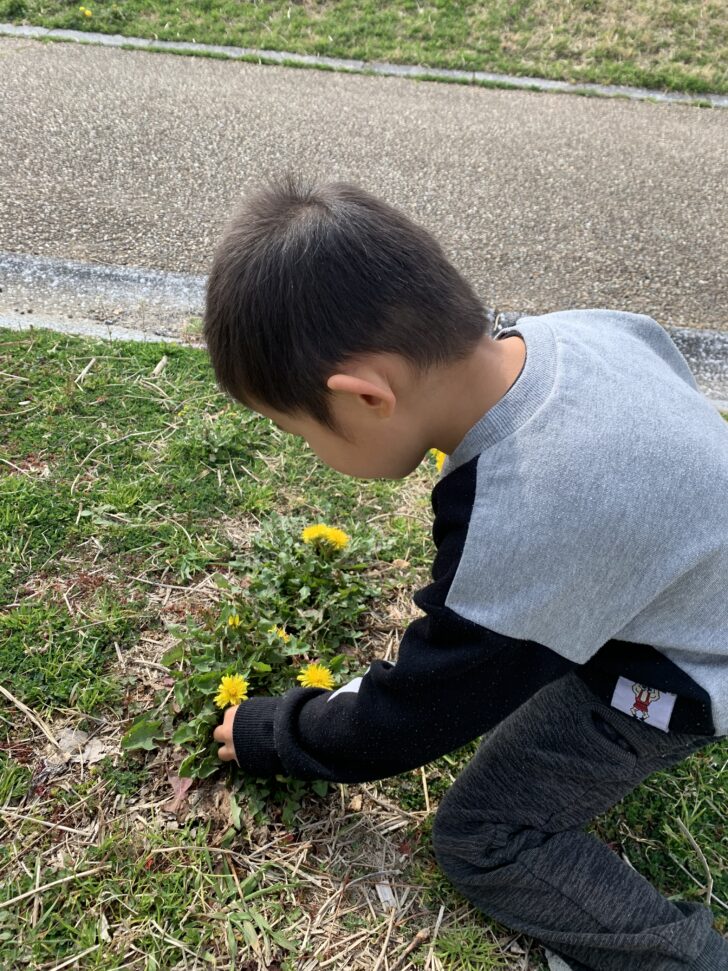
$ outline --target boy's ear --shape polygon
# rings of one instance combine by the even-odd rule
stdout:
[[[350,395],[355,398],[378,416],[386,418],[391,417],[395,409],[396,401],[395,395],[386,379],[374,375],[370,378],[359,376],[353,374],[337,373],[329,377],[327,381],[327,387],[332,391]]]

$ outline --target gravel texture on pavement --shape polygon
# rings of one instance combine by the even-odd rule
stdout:
[[[357,182],[404,210],[434,232],[457,267],[472,281],[487,306],[536,314],[567,307],[610,307],[648,313],[664,325],[728,331],[728,131],[723,110],[519,91],[493,90],[388,77],[370,77],[187,56],[0,37],[0,252],[205,276],[219,234],[246,190],[289,167],[319,178]],[[31,309],[28,297],[5,285],[0,293],[0,313]]]

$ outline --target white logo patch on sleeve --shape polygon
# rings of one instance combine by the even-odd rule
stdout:
[[[677,696],[669,692],[657,690],[633,681],[624,677],[619,677],[611,701],[611,706],[641,721],[667,732]]]
[[[350,682],[337,689],[330,694],[327,699],[327,703],[331,701],[336,696],[343,693],[358,693],[363,677],[357,677]]]

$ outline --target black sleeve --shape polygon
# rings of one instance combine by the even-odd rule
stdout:
[[[255,775],[283,774],[299,778],[346,782],[369,781],[399,774],[455,750],[493,727],[543,686],[574,668],[575,664],[542,645],[505,636],[466,620],[447,606],[447,596],[461,559],[473,511],[477,470],[477,457],[440,479],[433,491],[433,538],[438,551],[432,569],[432,583],[415,594],[414,601],[426,614],[408,627],[400,644],[397,663],[375,660],[363,677],[334,693],[316,689],[293,688],[280,698],[254,697],[240,704],[233,723],[233,744],[240,767]],[[497,550],[493,553],[493,575],[483,578],[483,597],[497,597]]]
[[[423,764],[456,749],[493,727],[544,685],[568,672],[576,665],[537,643],[510,638],[482,628],[442,607],[409,625],[401,642],[397,664],[377,659],[359,682],[358,689],[333,693],[319,689],[293,688],[280,698],[253,698],[239,705],[233,728],[236,758],[243,769],[257,775],[282,774],[301,779],[321,779],[340,782],[362,782],[393,776]]]

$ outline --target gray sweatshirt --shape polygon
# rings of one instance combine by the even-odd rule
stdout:
[[[334,692],[295,688],[280,698],[253,698],[239,706],[233,730],[237,761],[251,772],[359,782],[396,774],[457,748],[494,726],[545,684],[574,669],[604,702],[660,730],[727,734],[728,722],[728,424],[700,392],[686,362],[664,329],[648,316],[602,310],[576,310],[522,318],[495,339],[524,339],[527,355],[521,374],[505,396],[472,427],[447,461],[433,492],[435,558],[432,583],[414,595],[424,614],[405,631],[396,664],[375,660],[366,674]]]

